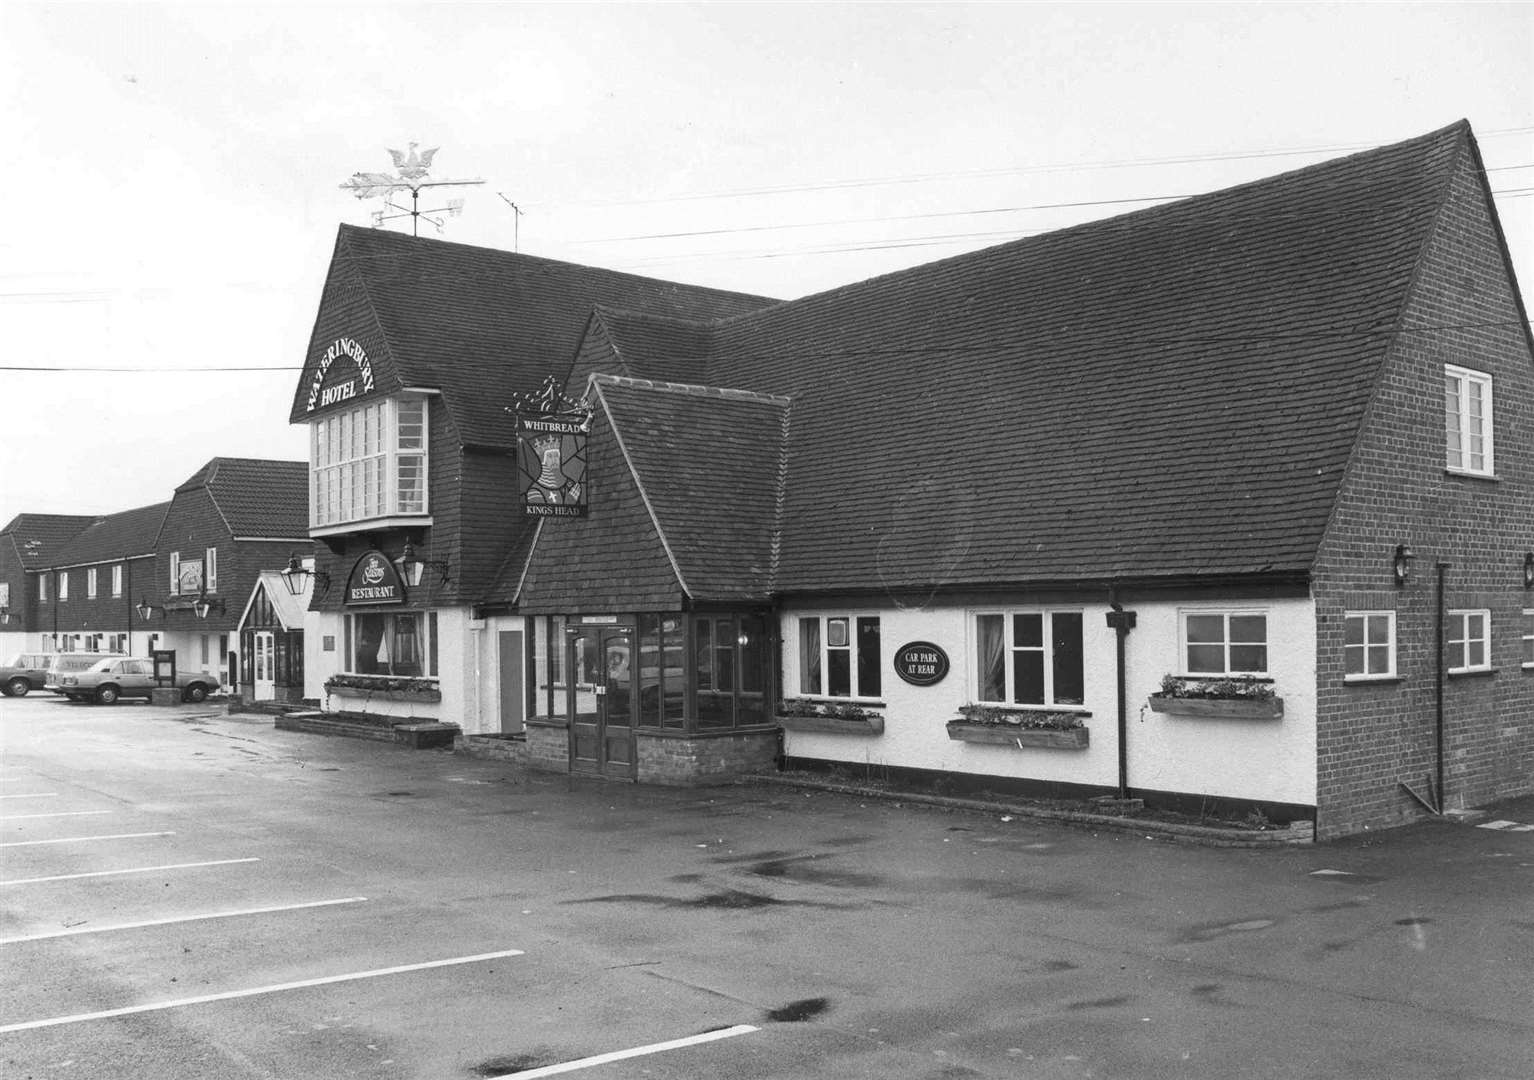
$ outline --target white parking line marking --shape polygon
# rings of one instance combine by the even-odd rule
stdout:
[[[30,1021],[0,1026],[0,1034],[130,1015],[267,994],[424,970],[461,965],[523,955],[522,950],[505,950],[497,952],[446,959],[298,981],[110,1010]]]
[[[154,872],[168,870],[258,862],[259,858],[250,857],[245,858],[175,864],[170,864],[126,869],[79,873],[73,874],[0,881],[0,886],[32,884],[100,877]]]
[[[1342,871],[1334,869],[1321,869],[1311,872],[1310,876],[1353,876],[1350,872]]]
[[[161,831],[129,834],[120,834],[40,840],[6,842],[0,843],[0,848],[97,841],[175,835],[175,831]]]
[[[43,792],[41,793],[29,793],[7,794],[0,795],[0,799],[27,798],[58,797],[59,793],[51,792]]]
[[[7,823],[13,821],[61,817],[99,815],[112,813],[112,810],[89,810],[85,811],[61,812],[34,814],[12,815],[0,816],[0,824]]]
[[[747,1034],[760,1029],[751,1025],[737,1025],[732,1027],[632,1049],[612,1052],[572,1061],[503,1075],[489,1080],[528,1080],[571,1072],[608,1063]]]
[[[1502,830],[1511,828],[1517,825],[1518,823],[1506,820],[1497,820],[1480,824],[1476,827],[1483,829],[1496,830]]]
[[[85,934],[117,931],[198,921],[282,912],[353,903],[366,902],[367,897],[352,897],[239,910],[173,917],[96,927],[84,926],[0,939],[0,946],[11,944]]]

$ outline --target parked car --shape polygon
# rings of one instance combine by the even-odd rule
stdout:
[[[46,689],[55,693],[62,693],[60,682],[63,675],[84,670],[105,659],[120,657],[121,654],[97,652],[63,652],[52,654],[47,668],[43,684]]]
[[[0,664],[0,691],[7,696],[24,696],[34,689],[41,689],[45,686],[46,673],[56,654],[44,652],[23,652],[10,657],[4,664]]]
[[[152,659],[119,656],[103,659],[84,670],[63,674],[60,680],[60,691],[71,700],[113,704],[123,697],[149,698],[158,685]],[[220,684],[218,678],[205,672],[177,672],[173,685],[180,689],[182,701],[200,702],[219,689]]]

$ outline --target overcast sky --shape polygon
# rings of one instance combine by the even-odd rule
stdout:
[[[9,158],[0,231],[0,388],[0,525],[22,512],[108,513],[161,501],[212,456],[306,458],[306,436],[286,422],[338,223],[369,225],[377,202],[360,202],[338,188],[355,171],[392,171],[389,148],[438,147],[432,177],[485,179],[465,192],[464,214],[422,234],[786,299],[1021,236],[1219,188],[1469,120],[1477,132],[1526,299],[1534,264],[1534,4],[468,4],[29,4],[0,2],[0,74]]]

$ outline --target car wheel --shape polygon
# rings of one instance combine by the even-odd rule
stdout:
[[[5,691],[8,695],[19,697],[26,696],[29,692],[31,688],[29,680],[24,677],[17,676],[8,681],[5,685]]]
[[[183,700],[193,703],[199,703],[203,701],[207,698],[208,694],[207,688],[203,684],[197,683],[193,683],[186,688],[183,696]]]
[[[120,696],[120,691],[116,686],[108,684],[102,686],[97,689],[95,696],[96,701],[100,704],[109,705],[115,704],[118,700]]]

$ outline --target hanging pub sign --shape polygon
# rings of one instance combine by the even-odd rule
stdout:
[[[346,583],[345,600],[346,605],[378,605],[403,603],[405,599],[405,587],[397,569],[381,552],[373,550],[366,553],[355,563]]]
[[[518,481],[526,515],[548,517],[585,516],[587,509],[587,444],[593,412],[585,401],[575,401],[563,395],[557,382],[550,375],[535,395],[514,395],[514,405],[508,409],[516,418]]]
[[[949,672],[949,658],[942,648],[930,642],[916,641],[901,646],[894,655],[894,667],[899,677],[908,683],[919,686],[929,686],[940,682]]]

